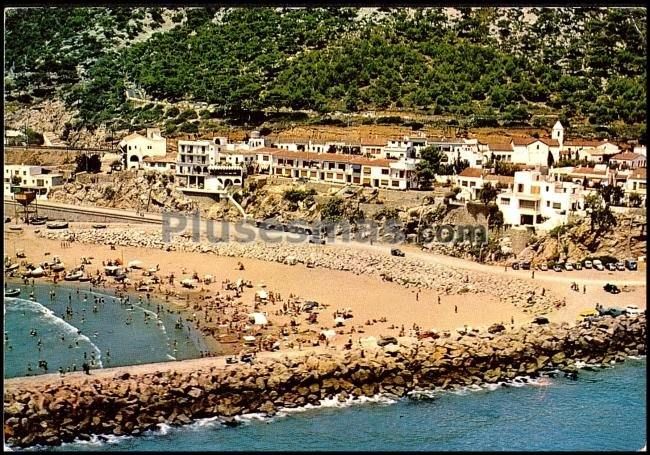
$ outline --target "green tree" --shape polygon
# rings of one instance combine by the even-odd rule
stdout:
[[[484,184],[484,185],[479,191],[478,196],[482,203],[487,204],[495,200],[498,194],[498,189],[494,187],[489,182]]]

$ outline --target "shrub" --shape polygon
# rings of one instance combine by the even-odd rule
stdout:
[[[198,133],[199,131],[198,126],[196,123],[184,122],[179,126],[179,130],[180,132],[189,133]]]
[[[283,195],[283,199],[289,201],[293,203],[297,203],[306,199],[310,196],[315,196],[316,192],[313,188],[309,189],[293,189],[293,188],[285,191]]]
[[[165,112],[165,116],[169,118],[170,117],[175,117],[179,115],[180,111],[177,107],[173,106],[172,106]]]

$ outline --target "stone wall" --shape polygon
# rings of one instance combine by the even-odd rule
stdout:
[[[511,380],[522,375],[532,376],[557,368],[576,375],[575,362],[579,360],[591,364],[606,364],[623,360],[626,355],[644,355],[646,351],[646,320],[644,314],[637,317],[602,318],[572,327],[555,325],[522,327],[517,332],[478,333],[426,341],[410,347],[401,346],[392,354],[382,349],[315,355],[299,359],[269,360],[251,365],[239,365],[224,369],[206,368],[189,373],[157,372],[133,376],[127,373],[111,378],[94,379],[90,377],[78,386],[56,378],[51,383],[28,386],[13,385],[4,389],[4,435],[8,444],[23,447],[37,444],[56,445],[76,438],[89,439],[91,434],[137,435],[160,424],[183,425],[200,418],[219,416],[228,424],[235,415],[257,412],[273,415],[279,408],[290,408],[319,403],[322,399],[337,397],[341,402],[351,397],[372,396],[379,393],[399,397],[405,396],[408,391],[455,387]]]

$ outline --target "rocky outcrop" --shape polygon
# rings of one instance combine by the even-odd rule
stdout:
[[[432,340],[388,352],[381,349],[309,356],[297,359],[269,360],[250,365],[241,364],[223,369],[212,368],[184,373],[170,371],[135,375],[125,374],[111,378],[94,379],[90,377],[80,385],[70,385],[56,377],[50,384],[6,386],[4,396],[4,433],[6,442],[12,446],[55,445],[78,438],[89,439],[91,434],[137,435],[160,424],[185,425],[195,419],[218,416],[228,423],[238,414],[257,412],[273,415],[278,409],[319,404],[321,400],[338,396],[339,400],[383,394],[401,397],[414,390],[455,387],[511,380],[518,376],[536,376],[548,370],[559,369],[575,374],[577,361],[593,364],[606,364],[622,361],[627,355],[646,355],[646,319],[644,314],[637,317],[605,317],[573,327],[555,325],[522,327],[517,331],[495,334],[472,332],[465,336]]]
[[[162,174],[153,173],[145,175],[130,172],[116,174],[113,178],[99,180],[93,183],[86,184],[79,182],[67,183],[60,187],[52,190],[49,196],[50,201],[98,207],[106,207],[135,210],[144,210],[151,212],[173,211],[188,213],[194,206],[193,201],[182,194],[174,185],[171,178]]]
[[[302,243],[274,243],[252,242],[245,243],[232,241],[215,243],[200,242],[179,236],[173,237],[170,243],[163,242],[161,234],[134,230],[89,230],[74,231],[75,242],[165,249],[169,251],[185,251],[217,254],[221,256],[250,258],[282,263],[301,263],[336,270],[347,271],[360,275],[370,275],[408,287],[432,289],[441,294],[450,295],[487,292],[530,313],[544,313],[560,306],[562,302],[551,293],[524,280],[504,276],[465,270],[440,264],[433,264],[409,257],[399,258],[362,250],[321,247]],[[69,238],[70,233],[46,231],[39,234],[48,238],[61,240]]]

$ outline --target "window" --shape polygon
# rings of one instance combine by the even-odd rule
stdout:
[[[383,175],[387,175],[389,174],[389,170],[387,169],[382,169],[381,174]]]
[[[23,171],[23,176],[26,176],[27,172],[25,171]]]
[[[506,198],[504,197],[502,198],[501,199],[501,203],[504,205],[510,205],[510,198]]]
[[[345,170],[345,165],[344,163],[340,163],[338,167],[339,170]]]
[[[548,192],[550,187],[547,185],[545,191],[547,191]]]
[[[550,207],[550,201],[547,201],[546,204],[547,207]]]
[[[470,182],[469,183],[469,187],[472,188],[476,186],[476,182],[472,182],[474,181]]]
[[[519,192],[523,192],[524,190],[524,185],[522,184],[518,184],[517,189],[518,187],[517,191]]]
[[[37,179],[36,184],[38,186],[44,186],[44,180],[42,179]]]
[[[561,203],[558,203],[554,202],[553,205],[553,209],[561,209]]]
[[[392,186],[395,187],[399,187],[399,181],[395,180],[394,179],[391,183]]]

